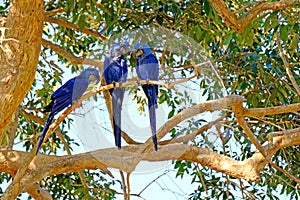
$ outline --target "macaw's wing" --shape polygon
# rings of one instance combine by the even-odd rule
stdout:
[[[79,99],[83,94],[86,90],[88,88],[89,82],[88,78],[76,78],[75,81],[72,93],[72,101]]]
[[[122,69],[120,64],[116,62],[112,62],[104,71],[104,78],[107,84],[112,84],[110,83],[116,82],[123,81],[122,78]],[[110,89],[110,93],[112,94],[113,89]]]
[[[127,61],[126,60],[122,54],[120,63],[122,71],[122,76],[120,80],[120,81],[125,82],[127,81],[128,71]]]
[[[137,59],[137,73],[140,79],[145,80],[158,80],[159,72],[159,68],[158,61],[154,55],[152,54],[151,54],[146,57],[142,59]]]
[[[105,58],[103,66],[104,70],[105,71],[108,66],[109,66],[110,62],[111,59],[109,58]]]
[[[155,109],[157,108],[158,86],[156,85],[151,85],[145,84],[147,85],[142,85],[143,90],[148,100],[148,104],[150,123],[151,130],[152,134],[152,139],[154,144],[154,148],[157,152],[158,147],[157,143],[156,130],[156,113]],[[159,72],[159,68],[158,61],[154,55],[150,54],[145,57],[137,60],[137,73],[140,79],[147,80],[158,80]]]
[[[51,100],[52,98],[53,100],[61,96],[65,96],[71,94],[73,89],[76,77],[73,78],[69,80],[59,88],[55,91],[54,92],[51,96]]]
[[[76,100],[81,97],[83,93],[84,93],[88,86],[88,79],[84,78],[80,78],[74,77],[76,78],[73,78],[68,81],[51,95],[52,102],[49,105],[51,105],[51,112],[55,114],[54,115],[61,111],[70,105],[75,100]],[[50,111],[50,109],[48,105],[47,107],[48,111]]]

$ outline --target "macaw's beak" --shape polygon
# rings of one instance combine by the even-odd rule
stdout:
[[[137,57],[141,56],[144,52],[142,49],[138,49],[137,51],[136,49],[135,56]]]

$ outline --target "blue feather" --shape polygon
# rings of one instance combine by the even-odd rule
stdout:
[[[104,78],[107,84],[111,84],[117,82],[127,82],[128,69],[126,61],[124,54],[129,51],[129,44],[126,42],[123,43],[117,43],[113,44],[111,48],[109,57],[105,59],[104,64]],[[115,144],[120,150],[121,148],[121,117],[122,103],[124,98],[125,88],[114,88],[109,90],[112,97],[112,101],[113,123],[113,129],[115,140]]]
[[[159,76],[159,66],[157,58],[154,56],[148,44],[138,43],[134,45],[134,48],[137,53],[136,54],[137,59],[136,64],[136,68],[137,74],[139,79],[144,80],[152,80],[157,81]],[[148,106],[150,121],[151,130],[152,134],[152,138],[154,145],[155,150],[157,151],[158,147],[157,148],[156,126],[156,111],[157,105],[158,91],[158,87],[159,86],[155,85],[146,84],[142,86],[144,92],[148,100]]]
[[[51,101],[45,108],[45,111],[50,113],[42,132],[38,145],[36,152],[36,156],[38,154],[41,144],[42,144],[51,123],[55,115],[63,110],[73,103],[73,101],[79,99],[83,94],[87,88],[89,84],[89,83],[94,81],[99,82],[100,80],[99,71],[96,69],[92,68],[88,68],[88,69],[82,71],[80,75],[69,80],[63,85],[54,92],[50,97]]]

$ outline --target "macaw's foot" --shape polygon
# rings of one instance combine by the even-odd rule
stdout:
[[[141,84],[140,83],[140,79],[136,79],[138,80],[136,81],[139,87]]]
[[[147,85],[149,85],[149,81],[151,80],[147,79],[146,82]]]
[[[118,82],[113,81],[112,83],[114,88],[118,87],[116,85],[116,83]]]
[[[74,108],[74,109],[82,107],[82,103],[77,100],[74,100],[72,104],[72,105]]]

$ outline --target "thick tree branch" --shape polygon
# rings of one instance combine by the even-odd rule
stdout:
[[[272,115],[279,114],[287,113],[300,111],[300,103],[297,103],[288,105],[271,107],[262,108],[258,108],[246,109],[243,111],[243,115],[245,116],[252,117],[260,117],[268,115]]]
[[[208,150],[181,144],[177,144],[159,145],[159,152],[154,152],[148,147],[153,144],[150,138],[145,144],[139,145],[124,146],[120,151],[115,148],[109,149],[105,149],[88,153],[71,156],[65,156],[61,157],[55,156],[51,157],[40,154],[29,163],[29,168],[22,168],[22,170],[26,169],[32,172],[26,174],[20,179],[20,183],[12,197],[22,191],[30,183],[34,183],[46,176],[54,174],[76,171],[83,169],[101,169],[107,173],[111,173],[106,168],[108,167],[117,168],[123,171],[130,172],[134,170],[137,163],[142,160],[153,161],[173,160],[175,159],[192,161],[209,167],[223,173],[250,181],[259,181],[259,173],[265,165],[267,161],[278,149],[289,146],[300,144],[300,134],[299,129],[294,129],[287,132],[282,132],[281,136],[275,137],[273,146],[266,143],[259,152],[255,153],[253,157],[244,161],[237,161],[229,157],[212,152]],[[190,107],[176,115],[167,121],[163,127],[158,130],[157,137],[160,139],[166,135],[171,129],[179,123],[189,118],[204,112],[224,109],[230,106],[238,117],[244,116],[247,111],[252,109],[246,109],[241,107],[243,100],[242,96],[230,96],[220,99],[204,102]],[[23,163],[22,159],[26,156],[30,157],[35,151],[36,146],[31,153],[18,152],[18,154],[23,154],[18,161],[13,154],[3,154],[2,159],[4,163],[2,170],[0,164],[0,170],[10,173],[15,173]],[[53,131],[64,118],[69,114],[76,105],[73,105],[66,110],[57,120],[54,124],[51,125],[49,131]],[[109,89],[114,85],[107,85],[99,88],[95,91],[91,91],[85,94],[78,102],[79,103],[83,100],[93,95],[97,92]],[[10,156],[14,156],[13,160],[17,160],[18,164],[11,162],[8,168],[7,164]],[[146,84],[146,81],[141,81],[141,84]],[[242,122],[240,122],[242,127],[246,129]],[[129,82],[124,84],[134,84]],[[289,111],[289,107],[287,107],[286,111]],[[252,143],[254,139],[250,137]],[[281,107],[278,107],[281,113]],[[257,146],[261,146],[259,143]]]
[[[297,1],[291,0],[284,0],[276,2],[272,2],[262,1],[258,3],[255,3],[254,6],[239,18],[237,16],[234,12],[231,11],[223,0],[210,0],[210,1],[213,5],[219,14],[225,22],[228,25],[234,30],[240,33],[243,32],[245,27],[261,13],[264,11],[269,10],[280,10],[286,8],[294,7],[298,6]]]
[[[36,182],[46,176],[76,171],[83,169],[93,169],[110,167],[117,168],[124,171],[129,171],[131,165],[135,165],[135,161],[136,153],[140,145],[136,146],[126,146],[119,150],[115,148],[98,150],[96,151],[70,156],[54,156],[39,154],[32,162],[27,173],[21,181],[21,185],[25,188]],[[259,173],[264,167],[267,162],[265,158],[260,152],[256,152],[251,158],[243,161],[237,161],[229,157],[213,152],[209,149],[201,148],[183,144],[170,144],[161,146],[159,152],[153,152],[153,151],[143,154],[142,160],[156,162],[154,161],[175,160],[184,160],[198,163],[220,172],[239,178],[242,178],[248,181],[259,181]],[[262,146],[266,151],[267,157],[271,157],[278,149],[290,146],[300,144],[300,133],[298,128],[288,133],[274,138],[274,143],[272,147],[267,143]],[[28,152],[5,150],[0,153],[0,171],[10,173],[15,173],[21,163],[23,158],[27,156]]]
[[[44,190],[36,183],[28,187],[26,187],[26,191],[30,196],[36,200],[52,200],[52,196],[51,195],[48,191]]]
[[[40,124],[45,124],[46,122],[45,120],[39,117],[27,112],[23,109],[21,109],[21,113],[32,120],[35,121]],[[60,130],[56,130],[55,132],[58,136],[59,138],[62,142],[68,155],[72,155],[70,148],[67,143]],[[82,171],[80,171],[78,172],[82,183],[85,187],[89,187],[88,186],[84,178],[84,172]],[[40,136],[40,135],[41,134],[37,135]]]

